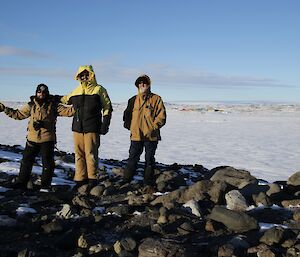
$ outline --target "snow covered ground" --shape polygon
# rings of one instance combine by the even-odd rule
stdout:
[[[159,144],[155,161],[168,164],[176,162],[182,164],[201,164],[209,169],[222,165],[228,165],[238,168],[243,168],[251,172],[254,176],[270,181],[285,180],[296,171],[300,171],[300,104],[231,104],[209,103],[180,103],[172,104],[167,105],[167,125],[161,129],[162,140]],[[109,133],[101,138],[100,158],[121,160],[128,158],[129,140],[129,131],[123,128],[122,117],[125,104],[114,104],[114,109],[112,121]],[[4,114],[0,112],[0,144],[17,145],[25,146],[25,140],[27,120],[17,121],[9,118]],[[58,148],[64,151],[73,152],[73,145],[71,127],[72,118],[59,118],[57,126]],[[16,108],[22,106],[22,103],[6,102],[7,106]]]

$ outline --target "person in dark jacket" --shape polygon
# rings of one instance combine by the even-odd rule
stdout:
[[[124,182],[130,182],[136,172],[137,164],[145,147],[145,161],[144,184],[147,185],[153,185],[154,181],[155,154],[159,140],[161,140],[160,132],[160,128],[164,126],[166,122],[166,112],[164,104],[161,97],[151,92],[151,82],[150,77],[144,74],[138,77],[135,82],[135,85],[138,89],[138,94],[128,100],[128,104],[123,116],[124,127],[131,131],[130,137],[131,141],[129,152],[129,156],[127,165],[124,171]]]
[[[25,148],[23,152],[23,156],[17,181],[12,187],[17,188],[26,189],[29,181],[32,169],[36,156],[41,153],[43,168],[41,179],[41,191],[48,191],[50,187],[55,166],[54,159],[54,149],[56,141],[56,126],[57,116],[65,116],[69,117],[74,115],[74,109],[60,104],[60,97],[56,96],[50,95],[47,85],[43,84],[39,84],[36,89],[36,94],[30,97],[30,101],[20,109],[14,109],[6,107],[0,102],[0,112],[4,111],[5,114],[11,118],[18,120],[29,118],[27,132],[27,140]]]
[[[61,102],[64,103],[72,104],[75,109],[75,114],[73,120],[72,128],[74,141],[75,161],[76,170],[75,171],[74,181],[77,183],[77,187],[87,183],[88,183],[91,189],[97,182],[98,156],[98,151],[100,144],[100,134],[104,135],[108,132],[112,113],[112,107],[110,99],[105,88],[98,84],[92,66],[88,65],[84,66],[80,66],[75,78],[81,84],[68,95],[61,98]]]

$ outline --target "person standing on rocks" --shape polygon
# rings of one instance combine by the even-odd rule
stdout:
[[[135,86],[138,88],[138,94],[129,99],[127,107],[124,112],[123,116],[124,126],[126,129],[130,130],[131,134],[130,138],[131,140],[128,162],[124,170],[124,182],[130,182],[135,174],[137,168],[137,164],[145,147],[145,160],[144,183],[146,185],[154,185],[154,179],[155,154],[159,140],[161,140],[160,132],[160,128],[164,126],[166,122],[166,110],[162,98],[158,95],[151,92],[151,81],[149,76],[144,74],[138,77],[135,82]]]
[[[97,183],[98,155],[98,150],[100,146],[100,135],[104,135],[108,133],[112,112],[112,104],[106,89],[97,83],[94,71],[92,65],[87,65],[85,66],[80,66],[74,79],[79,81],[80,85],[76,88],[68,95],[61,98],[61,102],[64,103],[72,104],[75,110],[72,127],[74,144],[75,158],[75,173],[74,180],[78,187],[88,183],[90,188],[94,187]]]
[[[20,109],[14,109],[6,107],[0,102],[0,112],[4,112],[8,117],[18,120],[29,118],[27,132],[28,130],[26,145],[23,152],[23,156],[17,181],[11,186],[14,188],[27,189],[27,183],[29,182],[32,169],[36,156],[41,153],[43,169],[41,179],[41,191],[49,191],[55,167],[54,156],[54,149],[56,142],[56,126],[57,116],[64,116],[71,117],[74,113],[74,108],[60,104],[60,97],[56,96],[50,95],[47,85],[43,84],[38,84],[35,95],[30,97],[30,101]]]

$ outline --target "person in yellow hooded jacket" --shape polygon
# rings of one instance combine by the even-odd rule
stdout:
[[[23,152],[23,156],[17,181],[13,185],[14,188],[27,189],[27,183],[29,182],[32,169],[35,159],[39,152],[41,153],[43,168],[41,179],[41,191],[48,191],[50,188],[55,165],[54,160],[54,149],[56,141],[56,126],[57,116],[64,116],[71,117],[74,113],[74,108],[60,104],[60,97],[51,95],[50,96],[48,86],[44,84],[39,84],[36,89],[36,94],[30,97],[30,101],[20,109],[14,109],[7,107],[0,103],[0,112],[4,111],[5,114],[11,118],[18,120],[29,118],[27,132],[27,139],[25,148]]]
[[[75,76],[75,80],[80,82],[79,86],[74,89],[70,94],[61,98],[62,103],[72,104],[75,110],[72,126],[74,144],[75,158],[75,173],[74,180],[77,184],[77,187],[88,183],[91,188],[97,183],[98,155],[98,151],[100,144],[100,134],[104,135],[108,132],[112,113],[112,104],[106,89],[97,83],[94,71],[92,65],[86,65],[84,66],[80,66]]]
[[[129,152],[129,156],[127,164],[124,170],[124,181],[129,182],[131,181],[136,171],[138,162],[145,147],[145,160],[144,183],[146,185],[153,185],[154,181],[155,154],[159,139],[161,141],[160,128],[164,126],[166,122],[166,110],[162,98],[158,95],[151,92],[151,81],[149,76],[144,74],[138,77],[135,82],[135,85],[138,89],[138,94],[128,100],[128,104],[123,115],[124,127],[131,131],[130,137],[131,141]]]

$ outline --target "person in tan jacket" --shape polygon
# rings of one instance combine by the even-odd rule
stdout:
[[[23,152],[23,156],[17,181],[13,186],[15,188],[26,189],[29,181],[32,169],[35,159],[39,152],[41,153],[43,168],[41,179],[41,191],[48,191],[50,187],[55,166],[54,157],[54,149],[56,141],[56,124],[57,116],[73,116],[74,110],[72,107],[59,104],[60,98],[59,96],[50,95],[48,87],[44,84],[39,84],[36,89],[36,94],[30,97],[30,101],[20,109],[14,109],[6,107],[0,102],[0,112],[4,112],[8,117],[18,120],[29,118],[27,132],[27,139],[25,148]]]
[[[144,183],[146,185],[153,185],[154,181],[155,154],[159,139],[161,141],[160,128],[164,126],[166,122],[166,110],[162,98],[158,95],[151,92],[151,81],[149,75],[141,75],[135,80],[135,85],[138,89],[138,94],[135,96],[129,99],[127,107],[124,112],[123,119],[124,123],[124,127],[131,131],[130,139],[131,139],[128,162],[124,171],[124,181],[129,182],[131,181],[136,171],[138,162],[145,147],[145,160]]]

